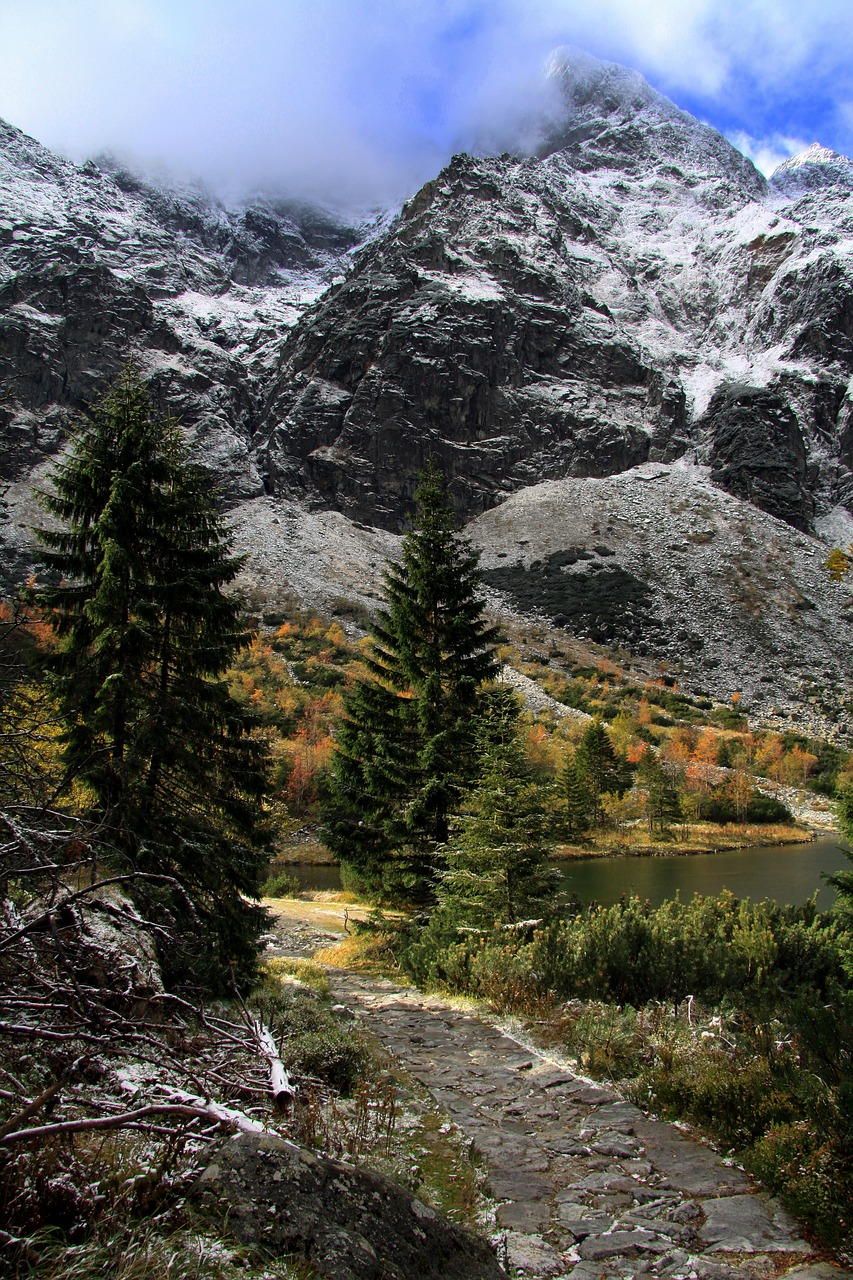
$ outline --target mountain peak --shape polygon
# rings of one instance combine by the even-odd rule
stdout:
[[[564,46],[554,51],[549,60],[546,73],[550,79],[558,84],[566,106],[571,112],[591,107],[606,114],[624,111],[636,111],[652,106],[666,114],[683,115],[676,106],[650,86],[639,72],[618,64],[598,59],[582,50],[571,46]]]
[[[560,91],[562,111],[552,124],[539,151],[540,158],[563,151],[573,167],[586,171],[620,170],[643,180],[662,165],[670,175],[688,170],[701,181],[722,182],[729,194],[721,197],[737,204],[743,199],[760,198],[766,190],[765,180],[755,167],[718,132],[689,115],[650,85],[638,71],[611,62],[603,61],[570,46],[553,52],[547,73]]]
[[[773,186],[787,192],[804,189],[808,190],[836,185],[853,186],[853,160],[814,141],[810,146],[780,164],[771,175],[770,182]]]

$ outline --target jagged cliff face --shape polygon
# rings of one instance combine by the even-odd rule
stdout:
[[[372,602],[384,554],[393,554],[423,462],[434,455],[448,474],[455,503],[482,548],[495,600],[597,641],[662,661],[721,696],[744,688],[758,708],[813,699],[813,672],[833,691],[827,717],[844,714],[853,652],[847,585],[823,586],[821,533],[837,542],[853,538],[853,162],[816,146],[781,167],[769,183],[718,134],[677,109],[632,72],[573,54],[552,66],[564,106],[533,157],[456,158],[397,213],[350,225],[326,211],[260,198],[230,210],[198,189],[149,185],[108,162],[71,166],[9,126],[0,126],[0,396],[0,528],[7,574],[23,572],[31,553],[31,479],[62,446],[70,421],[133,351],[163,407],[176,413],[233,504],[250,582],[270,593],[286,582],[327,604],[341,594]],[[690,491],[673,495],[656,466]]]
[[[260,384],[286,330],[324,288],[337,260],[355,244],[361,233],[316,208],[258,199],[235,210],[226,209],[201,190],[157,188],[106,161],[77,167],[60,159],[18,131],[0,122],[0,386],[5,394],[0,400],[0,476],[18,477],[60,446],[71,419],[91,402],[129,354],[135,353],[163,408],[179,416],[196,439],[199,453],[215,469],[233,498],[262,491],[248,445],[261,417]]]
[[[459,512],[467,516],[492,506],[502,495],[544,478],[609,475],[647,460],[669,460],[688,454],[711,466],[717,482],[800,529],[852,495],[848,383],[853,355],[853,284],[848,247],[853,165],[814,151],[770,185],[722,136],[676,109],[635,74],[604,64],[576,60],[555,70],[565,94],[565,119],[536,159],[458,157],[408,203],[388,233],[364,250],[345,279],[330,289],[286,340],[255,456],[270,488],[281,491],[307,486],[354,517],[395,526],[410,497],[414,475],[431,452],[453,477]]]
[[[657,94],[634,72],[575,54],[553,61],[564,109],[534,158],[457,158],[386,226],[348,226],[321,210],[261,198],[230,211],[198,189],[159,189],[106,162],[73,167],[7,125],[0,128],[0,370],[4,474],[19,474],[60,445],[70,413],[84,407],[130,351],[136,351],[162,402],[179,415],[233,499],[266,492],[312,496],[359,519],[398,529],[410,504],[416,474],[431,453],[447,468],[460,514],[470,517],[531,482],[569,476],[606,476],[642,463],[688,456],[711,466],[715,482],[802,530],[853,495],[853,427],[848,387],[853,359],[853,277],[849,247],[853,162],[816,146],[781,168],[770,185],[728,142]]]

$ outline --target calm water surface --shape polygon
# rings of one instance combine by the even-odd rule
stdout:
[[[634,894],[656,905],[679,894],[685,901],[695,894],[715,895],[727,888],[738,897],[756,900],[771,898],[782,904],[801,904],[818,890],[818,906],[825,910],[833,905],[836,893],[823,882],[821,875],[851,866],[843,852],[843,843],[839,836],[828,836],[809,843],[751,848],[714,854],[702,854],[674,857],[618,857],[557,863],[563,874],[565,891],[577,894],[583,901],[596,900],[604,904],[614,903],[623,894]]]
[[[715,895],[727,887],[737,896],[758,900],[771,897],[783,904],[800,904],[818,890],[818,905],[825,910],[834,904],[835,892],[823,883],[822,874],[850,867],[839,836],[830,835],[810,843],[675,857],[613,857],[554,863],[563,874],[565,891],[577,894],[581,900],[611,904],[625,894],[635,894],[656,906],[679,893],[685,901],[695,894]],[[296,865],[288,867],[304,890],[340,890],[340,869],[332,866]]]

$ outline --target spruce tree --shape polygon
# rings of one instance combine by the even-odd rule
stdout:
[[[836,910],[841,914],[847,925],[849,931],[853,936],[853,865],[831,874],[826,874],[824,878],[836,891]],[[837,813],[840,829],[849,846],[853,843],[853,786],[848,785],[839,792]],[[853,947],[846,957],[846,966],[853,982]],[[853,863],[853,855],[849,847],[843,851],[849,862]]]
[[[339,732],[323,816],[325,840],[346,866],[352,867],[365,888],[392,898],[428,903],[433,896],[438,847],[448,841],[450,817],[463,790],[477,773],[474,721],[480,707],[482,684],[494,675],[496,630],[485,623],[478,591],[477,557],[456,530],[441,472],[433,462],[423,472],[416,493],[417,511],[412,531],[404,539],[401,563],[387,568],[384,587],[385,603],[373,625],[367,678],[353,685],[345,695],[344,721]]]
[[[681,819],[681,804],[677,787],[661,762],[649,752],[645,752],[637,771],[637,784],[645,793],[645,806],[649,833],[651,837],[657,832],[663,836],[669,832],[671,825]]]
[[[550,847],[546,837],[546,806],[549,788],[534,778],[528,765],[521,736],[520,710],[517,698],[508,690],[490,698],[481,722],[480,779],[464,801],[459,830],[446,849],[446,868],[439,877],[438,902],[440,913],[452,921],[487,928],[497,923],[515,923],[542,913],[553,901],[561,880],[559,871],[548,866],[547,859]]]
[[[237,599],[223,590],[233,581],[241,562],[231,555],[228,535],[212,505],[210,477],[189,462],[176,422],[154,418],[146,387],[133,367],[127,365],[85,422],[66,460],[56,468],[44,505],[61,527],[39,531],[53,579],[39,595],[62,642],[53,664],[53,676],[66,724],[64,759],[68,778],[82,780],[92,797],[92,812],[114,853],[137,871],[173,876],[182,888],[168,896],[163,908],[183,925],[181,945],[165,957],[175,976],[200,975],[212,986],[226,986],[232,972],[247,977],[253,971],[263,914],[255,899],[266,856],[260,846],[257,816],[265,790],[264,751],[249,735],[245,717],[221,678],[232,656],[248,640]]]
[[[560,796],[568,830],[571,835],[581,835],[589,829],[592,807],[592,799],[584,776],[575,758],[569,757],[560,775]]]
[[[605,727],[597,716],[586,728],[581,738],[574,756],[574,766],[588,793],[590,803],[589,816],[593,825],[600,826],[605,818],[601,799],[605,793],[622,793],[625,789],[624,772]]]

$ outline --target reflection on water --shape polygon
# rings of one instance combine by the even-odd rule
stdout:
[[[582,901],[596,900],[604,904],[616,902],[624,894],[634,894],[656,905],[679,894],[685,901],[695,894],[710,896],[729,888],[737,897],[758,900],[772,898],[783,904],[801,904],[817,890],[819,907],[826,910],[834,904],[835,893],[822,880],[822,875],[848,867],[839,836],[828,836],[807,844],[760,847],[718,853],[673,857],[619,857],[559,863],[566,891],[577,894]]]
[[[657,905],[679,893],[685,901],[695,894],[715,895],[727,887],[738,897],[759,900],[771,897],[784,904],[800,904],[818,890],[818,905],[824,910],[834,905],[834,891],[824,884],[821,876],[850,866],[844,855],[840,837],[831,835],[810,843],[675,857],[613,857],[554,863],[562,871],[565,890],[586,902],[595,900],[605,905],[617,901],[623,895],[634,894]],[[337,866],[291,865],[286,869],[297,878],[302,890],[335,891],[341,888],[340,872]]]
[[[340,869],[337,865],[307,864],[287,864],[286,871],[297,879],[301,891],[340,891],[342,887]]]

